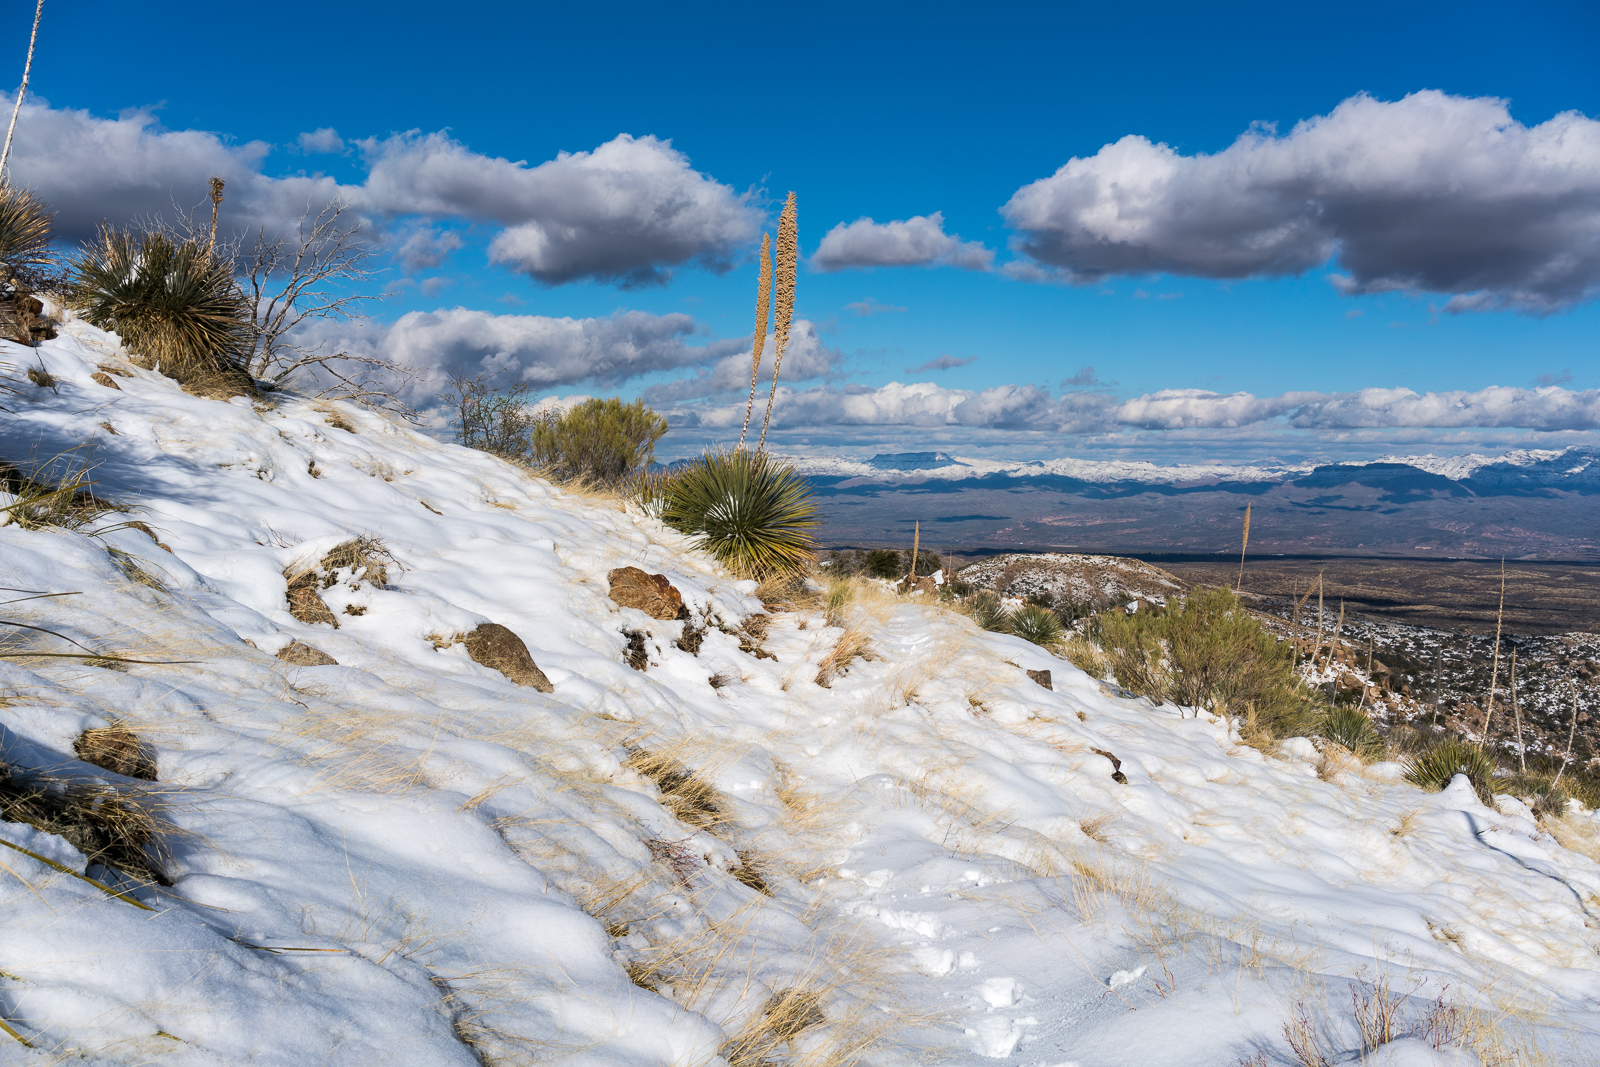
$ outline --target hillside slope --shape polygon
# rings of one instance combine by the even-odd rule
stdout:
[[[122,359],[113,336],[71,321],[35,354],[7,344],[4,359],[48,370],[53,389],[19,381],[0,435],[0,455],[19,467],[87,461],[103,498],[138,508],[76,529],[0,527],[0,584],[11,590],[0,670],[0,743],[11,796],[29,787],[144,811],[164,848],[156,863],[170,885],[137,886],[56,835],[15,820],[1,823],[0,1014],[0,1063],[424,1065],[1011,1062],[1082,1067],[1296,1063],[1283,1024],[1301,1016],[1334,1063],[1362,1057],[1350,988],[1404,995],[1393,1037],[1368,1064],[1590,1063],[1600,1055],[1600,864],[1561,845],[1514,800],[1484,807],[1463,780],[1435,795],[1398,783],[1395,765],[1348,766],[1299,738],[1266,758],[1223,720],[1128,698],[1041,650],[929,605],[863,595],[834,620],[802,606],[771,612],[668,529],[616,504],[561,492],[486,455],[443,444],[368,412],[284,396],[262,405],[199,399]],[[124,777],[75,758],[81,733],[124,722],[154,754],[156,781]],[[522,638],[554,690],[546,694],[473,661],[462,637],[489,622]],[[628,565],[667,575],[690,617],[662,622],[608,598],[607,572]],[[291,615],[288,578],[310,569],[325,622]],[[378,539],[365,569],[319,560],[361,536]],[[1572,812],[1556,830],[1593,852],[1589,813]],[[297,641],[338,662],[296,667],[275,656]],[[825,664],[849,629],[871,657]]]

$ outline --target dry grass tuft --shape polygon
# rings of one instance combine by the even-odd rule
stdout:
[[[109,726],[85,730],[74,742],[74,750],[79,759],[114,773],[129,777],[150,781],[157,780],[157,765],[153,749],[142,741],[126,724],[114,719]]]
[[[625,764],[651,780],[660,790],[664,804],[685,824],[709,830],[727,820],[726,806],[719,792],[701,776],[687,767],[674,755],[662,749],[637,748],[632,750]]]
[[[170,885],[163,866],[170,861],[170,841],[179,834],[162,813],[155,795],[141,790],[100,785],[92,786],[69,785],[44,779],[22,782],[10,778],[8,770],[0,783],[0,817],[9,822],[20,822],[63,838],[86,857],[88,863],[112,868],[140,883]]]
[[[820,661],[815,683],[828,689],[837,676],[845,672],[849,664],[857,658],[868,660],[872,659],[866,627],[858,624],[846,629],[841,635],[833,648]]]

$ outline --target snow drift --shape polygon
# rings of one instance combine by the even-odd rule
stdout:
[[[1314,1040],[1328,1063],[1590,1063],[1600,980],[1600,865],[1563,846],[1510,797],[1486,808],[1463,782],[1431,795],[1400,783],[1395,765],[1360,766],[1298,738],[1271,758],[1243,745],[1229,721],[1130,698],[1038,649],[922,602],[862,597],[831,619],[802,605],[771,611],[674,533],[615,502],[566,494],[484,454],[441,443],[367,411],[285,395],[268,402],[203,400],[126,361],[115,337],[73,321],[35,352],[8,345],[5,359],[48,371],[53,388],[16,379],[0,455],[18,467],[84,463],[102,497],[128,507],[79,529],[0,527],[0,580],[11,625],[0,662],[0,743],[13,780],[115,792],[161,826],[163,884],[139,886],[25,822],[0,822],[0,878],[0,1062],[391,1065],[1012,1062],[1047,1065],[1299,1063],[1287,1039]],[[155,753],[157,781],[126,778],[75,758],[81,732],[123,722]],[[326,566],[314,586],[333,623],[291,615],[287,579],[358,536],[387,549],[384,569]],[[514,631],[554,690],[547,695],[474,661],[462,637],[488,622]],[[627,565],[668,576],[688,618],[661,621],[608,598],[607,572]],[[1389,1033],[1374,1035],[1359,1006],[1387,987],[1396,1011]],[[1593,851],[1588,813],[1571,812],[1559,834]],[[297,642],[336,662],[297,667],[275,655]],[[820,671],[844,638],[867,654]],[[70,639],[101,658],[26,658],[20,652],[80,653]]]

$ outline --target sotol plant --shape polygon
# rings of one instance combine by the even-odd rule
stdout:
[[[789,466],[776,461],[760,451],[713,451],[668,478],[654,492],[659,495],[661,521],[676,529],[696,535],[696,547],[705,549],[740,576],[759,578],[798,571],[814,559],[811,531],[819,523],[810,485]]]
[[[1058,643],[1065,637],[1065,629],[1059,617],[1048,608],[1031,604],[1026,604],[1011,614],[1009,621],[1010,629],[1013,634],[1042,647],[1048,647]]]
[[[209,254],[199,241],[181,241],[162,233],[135,234],[104,227],[72,264],[68,301],[93,325],[118,332],[129,350],[160,365],[164,372],[182,381],[198,381],[221,376],[245,376],[241,363],[246,349],[247,315],[244,300],[227,261]]]
[[[1495,792],[1501,791],[1504,783],[1497,777],[1495,764],[1491,755],[1474,745],[1455,737],[1447,737],[1440,740],[1424,753],[1406,761],[1405,779],[1415,785],[1430,790],[1438,790],[1446,787],[1457,773],[1466,775],[1481,800],[1488,804]]]
[[[43,271],[55,262],[49,248],[53,219],[47,205],[29,190],[5,183],[0,185],[0,283],[13,287],[28,287],[30,277]]]

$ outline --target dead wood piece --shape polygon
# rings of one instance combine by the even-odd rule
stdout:
[[[1091,751],[1110,760],[1113,766],[1113,770],[1112,779],[1118,783],[1124,785],[1128,784],[1127,777],[1120,771],[1121,763],[1120,759],[1110,752],[1096,748],[1091,747]]]

